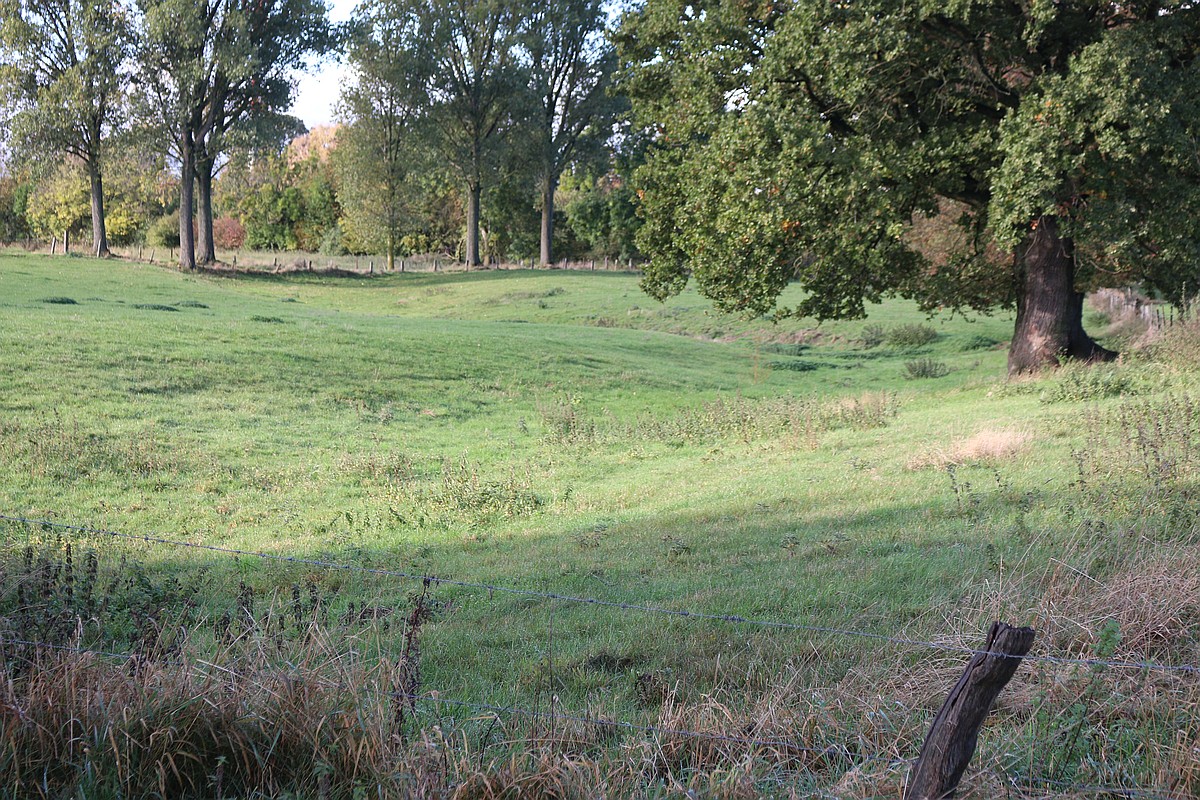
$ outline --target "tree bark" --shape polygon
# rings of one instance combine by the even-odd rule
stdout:
[[[179,223],[180,245],[179,265],[181,270],[194,270],[196,266],[195,255],[195,237],[193,224],[195,172],[195,155],[194,146],[189,133],[184,133],[180,144],[181,158]]]
[[[466,258],[467,266],[476,266],[481,263],[479,243],[480,237],[480,214],[481,186],[476,183],[468,187]]]
[[[1008,356],[1008,374],[1013,376],[1059,365],[1065,357],[1091,362],[1112,360],[1117,354],[1100,346],[1083,330],[1082,315],[1084,294],[1075,289],[1074,242],[1060,233],[1057,217],[1046,215],[1037,220],[1031,233],[1016,254],[1018,307],[1014,333]]]
[[[553,254],[552,250],[554,217],[554,198],[556,187],[556,181],[547,176],[542,189],[542,208],[540,254],[542,266],[549,267],[553,262]]]
[[[213,161],[210,156],[198,154],[195,160],[196,188],[196,209],[199,244],[198,263],[206,265],[216,263],[215,244],[213,230],[212,195],[213,171]]]
[[[90,182],[90,191],[93,243],[93,254],[98,257],[108,257],[110,253],[107,239],[103,195],[102,176],[98,165],[95,160],[91,158],[86,165]]]

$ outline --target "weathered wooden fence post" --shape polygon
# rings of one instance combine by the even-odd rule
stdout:
[[[1030,627],[1017,628],[998,621],[992,624],[984,648],[972,656],[958,682],[951,690],[933,723],[910,775],[904,796],[905,800],[940,800],[953,797],[956,788],[975,750],[979,731],[995,700],[1014,675],[1022,660],[1032,646],[1036,632]]]

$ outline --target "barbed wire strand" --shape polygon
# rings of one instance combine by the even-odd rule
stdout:
[[[393,693],[394,697],[415,701],[421,701],[479,711],[564,721],[639,732],[710,740],[735,744],[743,744],[782,749],[814,755],[848,760],[883,761],[893,765],[909,765],[916,759],[902,759],[883,755],[863,754],[854,754],[843,746],[833,745],[821,748],[800,745],[790,741],[732,736],[715,733],[650,725],[644,725],[618,720],[611,720],[601,717],[583,716],[472,702],[444,697],[429,693],[418,695],[403,693]]]
[[[17,638],[0,638],[0,645],[18,645],[81,654],[98,656],[125,661],[135,657],[134,654],[113,652],[95,649],[82,648]]]
[[[0,520],[33,526],[103,536],[109,538],[197,550],[383,577],[388,577],[516,596],[554,600],[596,607],[602,607],[682,618],[858,638],[970,655],[995,655],[990,651],[963,646],[849,629],[668,608],[627,602],[523,589],[496,584],[465,581],[429,575],[315,559],[311,559],[186,541],[145,534],[132,534],[86,526],[0,514]],[[1022,660],[1050,664],[1106,667],[1192,674],[1200,674],[1200,665],[1183,664],[1177,665],[1152,662],[1036,655],[1025,655]]]
[[[852,762],[880,762],[892,766],[910,766],[918,759],[904,759],[877,754],[856,754],[836,745],[819,748],[804,746],[786,740],[739,737],[687,729],[638,724],[625,721],[472,702],[431,693],[419,694],[392,692],[391,697],[496,714],[509,714],[585,724],[645,733],[775,748],[829,758],[839,758]],[[984,768],[976,773],[991,775],[1018,789],[1032,788],[1036,785],[1047,785],[1074,792],[1105,794],[1142,800],[1176,800],[1176,796],[1134,788],[1079,784],[1042,777],[1030,777],[1022,780],[1015,776]],[[124,661],[136,658],[136,654],[122,653],[15,638],[0,638],[0,645],[21,645],[77,654],[99,656]],[[197,665],[229,671],[208,661],[198,660]]]

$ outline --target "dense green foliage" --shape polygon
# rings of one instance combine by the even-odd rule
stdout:
[[[5,96],[18,156],[4,166],[10,181],[30,188],[4,203],[14,222],[1,231],[9,241],[29,235],[86,238],[74,206],[64,201],[83,190],[92,194],[93,241],[107,205],[118,204],[115,244],[144,243],[151,222],[181,208],[180,257],[183,266],[215,260],[218,241],[236,247],[384,254],[389,267],[397,254],[441,252],[476,261],[536,257],[541,213],[546,254],[629,256],[632,218],[627,190],[616,194],[611,210],[574,202],[577,194],[598,201],[624,182],[614,174],[611,131],[624,101],[611,93],[612,51],[603,34],[607,19],[598,3],[569,0],[547,4],[395,1],[362,3],[349,24],[333,29],[318,6],[303,0],[243,6],[230,0],[144,0],[135,11],[118,4],[93,8],[56,2],[13,4],[4,39]],[[338,132],[313,170],[295,143],[307,139],[298,121],[280,113],[290,101],[292,75],[308,57],[324,53],[340,42],[353,73],[342,91]],[[91,99],[100,134],[111,137],[116,118],[130,122],[104,153],[106,170],[121,170],[121,186],[101,185],[98,154],[83,170],[38,167],[59,146],[47,140],[80,109],[55,99],[69,90]],[[54,89],[27,68],[44,25],[74,26],[79,54],[65,45],[59,61],[88,57]],[[94,52],[105,20],[120,22],[103,52]],[[569,191],[556,192],[560,175],[574,170]],[[581,223],[553,228],[579,214]],[[134,164],[141,181],[127,179]],[[177,200],[161,191],[173,185]],[[96,63],[106,71],[98,84]]]

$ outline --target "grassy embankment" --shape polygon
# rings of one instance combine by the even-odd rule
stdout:
[[[1187,330],[1180,329],[1121,364],[1008,385],[1002,379],[1009,318],[925,320],[908,302],[885,302],[863,322],[749,321],[719,317],[693,292],[661,305],[642,295],[631,275],[551,272],[371,276],[186,276],[147,266],[0,254],[0,513],[539,592],[874,633],[971,648],[994,617],[1039,628],[1035,655],[1199,663],[1195,485],[1200,426]],[[421,582],[13,525],[5,528],[3,635],[139,655],[137,674],[64,651],[36,654],[51,681],[38,685],[29,646],[9,645],[10,702],[41,729],[3,712],[6,791],[191,791],[375,794],[404,771],[423,787],[489,797],[524,779],[588,797],[601,780],[610,796],[692,790],[717,796],[826,790],[843,797],[893,793],[930,717],[965,658],[955,651],[798,630],[698,620],[437,584],[420,600]],[[1042,663],[1025,667],[986,733],[968,784],[983,797],[1012,780],[1040,796],[1080,782],[1194,794],[1200,784],[1194,674]],[[88,752],[46,738],[68,695],[87,707],[88,686],[109,681],[108,691],[227,744],[208,751],[185,736],[120,731],[140,747],[104,743],[121,722],[99,713]],[[612,727],[616,720],[777,742],[764,746]],[[197,686],[232,703],[217,715],[238,733],[213,737]],[[447,700],[588,717],[598,722],[488,714]],[[314,688],[298,700],[292,675],[309,676]],[[409,708],[395,693],[438,694]],[[202,660],[242,676],[227,684]],[[266,720],[258,734],[244,728],[246,716]]]

